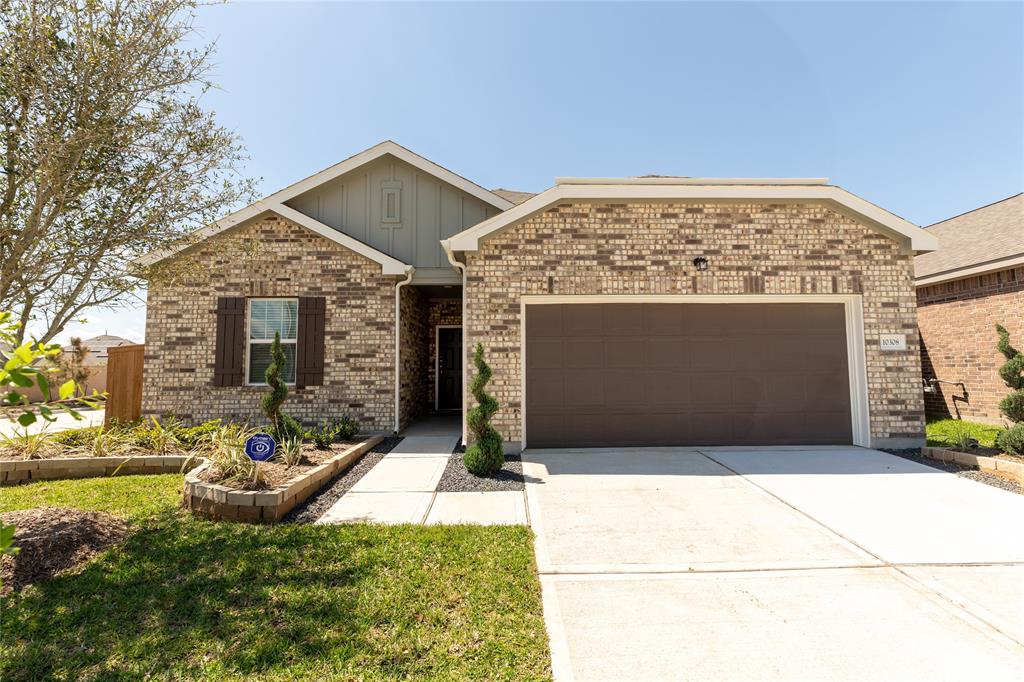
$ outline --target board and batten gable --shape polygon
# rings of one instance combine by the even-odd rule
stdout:
[[[391,155],[385,155],[286,202],[291,207],[418,269],[451,269],[439,242],[501,212],[497,208]]]

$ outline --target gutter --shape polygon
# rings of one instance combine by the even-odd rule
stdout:
[[[450,264],[462,275],[462,362],[463,366],[462,373],[462,445],[468,445],[467,436],[467,423],[466,419],[467,405],[467,396],[466,392],[468,371],[467,362],[468,353],[467,348],[466,282],[466,265],[456,259],[451,247],[450,238],[439,241]]]
[[[394,430],[397,435],[401,425],[400,420],[400,378],[401,374],[400,357],[400,349],[401,345],[400,332],[401,332],[400,305],[401,288],[412,281],[415,271],[415,267],[410,265],[405,268],[406,276],[404,280],[398,282],[395,287],[395,370],[394,377],[395,399]]]

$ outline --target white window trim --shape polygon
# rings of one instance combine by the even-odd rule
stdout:
[[[296,306],[296,339],[281,339],[282,344],[287,343],[294,343],[296,350],[295,362],[298,362],[298,343],[297,339],[298,331],[298,297],[254,297],[246,299],[245,352],[245,360],[244,369],[246,386],[261,387],[269,386],[266,382],[250,382],[250,356],[252,343],[269,344],[274,340],[251,340],[252,303],[258,301],[294,301]],[[296,387],[296,381],[286,382],[286,386]],[[296,367],[296,380],[297,378],[297,365]]]
[[[856,294],[743,294],[721,295],[684,294],[680,295],[523,295],[520,300],[520,425],[521,449],[525,450],[528,446],[526,426],[526,305],[557,304],[631,303],[675,303],[704,304],[741,303],[843,303],[845,308],[845,326],[847,345],[852,434],[852,444],[871,448],[871,439],[862,297]]]

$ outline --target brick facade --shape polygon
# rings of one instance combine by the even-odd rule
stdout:
[[[984,422],[1002,423],[1004,419],[998,410],[998,403],[1009,391],[996,372],[1006,359],[996,350],[997,337],[994,326],[1001,323],[1011,333],[1011,343],[1018,348],[1024,347],[1024,268],[1015,268],[959,280],[919,287],[917,291],[918,321],[922,345],[922,364],[924,377],[964,383],[966,391],[952,385],[940,384],[937,392],[924,395],[928,416],[944,417],[953,416]]]
[[[212,387],[217,298],[221,296],[268,297],[324,296],[326,300],[326,345],[324,385],[291,390],[283,409],[306,422],[352,414],[366,430],[389,431],[394,427],[394,288],[397,277],[382,275],[380,265],[286,220],[270,217],[204,241],[170,263],[176,274],[151,281],[148,294],[143,400],[143,414],[174,414],[191,423],[216,417],[262,423],[259,401],[266,387]]]
[[[400,426],[404,428],[427,413],[429,406],[428,379],[433,367],[427,340],[433,328],[428,324],[429,312],[427,308],[427,299],[418,288],[406,285],[401,290],[400,325],[401,329],[400,352],[401,377],[400,384]]]
[[[520,350],[520,299],[521,295],[682,294],[861,294],[863,303],[868,397],[873,445],[923,442],[923,406],[911,254],[895,241],[825,206],[810,204],[718,203],[690,204],[633,202],[625,203],[577,203],[561,205],[535,215],[484,241],[479,251],[467,254],[466,331],[469,349],[481,340],[494,373],[490,388],[502,406],[493,421],[507,441],[521,441]],[[907,351],[881,353],[878,338],[887,332],[907,335]],[[691,260],[700,255],[711,260],[708,272],[695,273]]]

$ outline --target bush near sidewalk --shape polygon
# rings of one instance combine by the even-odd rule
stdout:
[[[484,390],[492,375],[492,371],[485,361],[482,343],[477,343],[474,355],[474,362],[477,372],[471,384],[470,389],[478,404],[467,415],[467,423],[474,436],[474,442],[466,449],[463,460],[468,470],[475,475],[482,476],[492,475],[501,469],[504,462],[502,437],[489,422],[499,407],[496,399]]]

